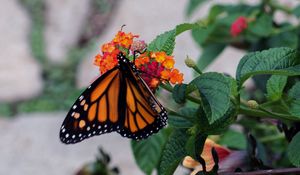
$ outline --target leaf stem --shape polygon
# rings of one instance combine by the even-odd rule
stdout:
[[[186,98],[187,99],[195,103],[200,104],[201,104],[201,99],[193,97],[194,96],[187,95]],[[162,83],[161,82],[160,87],[161,87],[166,90],[170,92],[171,94],[173,91],[173,87],[169,85]]]

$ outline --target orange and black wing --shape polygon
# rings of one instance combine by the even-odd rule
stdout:
[[[60,132],[60,138],[62,142],[67,144],[79,142],[94,135],[98,135],[114,131],[120,129],[120,124],[119,111],[120,105],[119,103],[122,91],[121,82],[122,76],[120,70],[116,67],[101,76],[90,85],[80,96],[76,101],[68,113],[61,127]]]
[[[146,138],[154,133],[157,133],[160,129],[166,125],[167,119],[167,113],[163,106],[158,102],[153,94],[142,78],[140,77],[138,73],[134,72],[131,68],[125,79],[126,89],[126,103],[125,118],[123,126],[120,130],[117,130],[122,136],[134,139],[134,140],[138,140]]]

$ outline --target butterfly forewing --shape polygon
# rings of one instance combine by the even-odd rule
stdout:
[[[66,118],[63,123],[60,132],[60,137],[61,141],[68,144],[71,143],[76,143],[95,135],[99,135],[117,130],[120,124],[119,123],[118,105],[120,90],[121,82],[120,84],[121,78],[120,69],[114,68],[101,76],[95,81],[81,94],[72,107],[68,113]]]

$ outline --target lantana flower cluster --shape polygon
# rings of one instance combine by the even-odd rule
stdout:
[[[100,68],[100,73],[103,74],[109,70],[117,66],[118,62],[117,57],[118,53],[122,51],[129,58],[133,58],[133,54],[138,53],[139,55],[134,59],[136,60],[131,60],[135,65],[141,74],[141,76],[150,88],[151,90],[155,91],[155,90],[161,82],[169,82],[174,85],[175,84],[181,84],[183,80],[183,75],[178,69],[174,68],[175,61],[173,56],[167,55],[166,52],[162,51],[153,52],[147,51],[147,45],[144,41],[140,40],[135,40],[133,39],[140,37],[131,33],[126,33],[120,30],[111,41],[102,45],[101,50],[102,53],[97,54],[94,60],[94,64]]]
[[[231,27],[230,32],[233,37],[236,37],[246,29],[247,29],[248,25],[248,21],[246,17],[242,16],[238,17],[232,24]]]

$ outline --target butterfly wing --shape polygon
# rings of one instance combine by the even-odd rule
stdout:
[[[163,107],[156,99],[152,92],[144,81],[139,75],[139,74],[134,72],[134,69],[130,68],[130,71],[125,79],[126,89],[126,107],[125,118],[122,129],[117,131],[123,136],[134,139],[134,140],[138,140],[146,138],[152,134],[157,133],[160,129],[166,125],[167,117],[167,112]]]
[[[124,98],[122,94],[122,89],[124,89],[121,82],[122,76],[120,70],[116,67],[101,76],[90,85],[80,96],[76,101],[68,113],[61,127],[60,134],[60,138],[62,142],[67,144],[79,142],[94,135],[98,135],[114,131],[118,129],[120,125],[119,113],[120,103],[119,105],[120,98]]]

